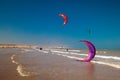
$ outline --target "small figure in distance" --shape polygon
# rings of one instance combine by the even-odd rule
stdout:
[[[68,53],[68,48],[66,50]]]
[[[42,50],[42,48],[39,49]]]

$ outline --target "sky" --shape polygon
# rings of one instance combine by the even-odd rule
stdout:
[[[97,49],[116,49],[120,50],[120,5],[120,0],[0,0],[0,43],[4,43],[25,44],[37,45],[48,46],[62,46],[70,48],[80,48],[85,47],[87,46],[83,43],[78,41],[82,40],[86,40],[90,41],[94,44]],[[63,19],[57,14],[61,14],[60,13],[66,14],[68,17],[68,22],[67,24],[63,26]],[[90,35],[88,31],[88,30],[90,30]]]

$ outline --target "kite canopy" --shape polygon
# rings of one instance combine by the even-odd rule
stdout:
[[[76,60],[78,61],[85,62],[89,62],[95,57],[96,51],[95,46],[90,42],[86,40],[81,40],[81,42],[83,42],[87,45],[89,50],[88,55],[85,59],[81,60]]]
[[[67,24],[68,20],[68,17],[64,14],[60,14],[58,15],[62,17],[64,21],[63,25]]]

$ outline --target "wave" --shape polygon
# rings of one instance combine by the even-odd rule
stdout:
[[[91,62],[99,64],[108,65],[106,66],[111,66],[111,67],[120,69],[120,65],[118,65],[110,63],[99,61],[91,61]],[[84,58],[80,58],[78,57],[72,56],[61,54],[56,54],[59,55],[69,58],[77,60],[82,60]]]
[[[17,65],[17,69],[16,69],[20,76],[25,77],[26,76],[30,76],[30,73],[25,70],[25,66],[24,68],[23,65],[16,61],[16,54],[14,54],[10,57],[12,62],[13,63]]]
[[[120,60],[120,57],[114,56],[107,56],[99,55],[94,56],[96,57],[105,59],[109,59]],[[79,55],[86,56],[89,55],[84,53],[84,55],[82,52],[78,53],[69,52],[57,51],[53,51],[51,52],[60,53],[66,54]]]
[[[33,49],[36,50],[39,52],[48,53],[50,52],[45,50]]]
[[[34,50],[32,49],[21,49],[22,54],[23,53],[28,52],[32,52]]]
[[[120,69],[120,64],[119,64],[115,62],[120,61],[120,57],[114,56],[107,56],[101,55],[97,55],[94,57],[98,60],[92,60],[91,62],[95,63],[109,66],[115,68]],[[84,58],[80,58],[79,54],[80,55],[83,56],[87,56],[88,54],[81,52],[77,53],[73,52],[68,51],[70,52],[65,51],[55,50],[51,50],[52,54],[60,55],[61,56],[73,59],[77,60],[81,60]],[[50,53],[48,51],[44,52],[46,51],[42,51],[44,53],[45,52],[46,53]],[[40,52],[40,50],[36,49],[36,50]],[[105,51],[104,53],[106,53]],[[76,56],[77,56],[77,57],[76,58]],[[78,58],[78,56],[79,56],[79,57]],[[115,60],[117,61],[114,61]]]
[[[11,57],[11,59],[12,63],[17,64],[19,63],[15,60],[16,56],[14,53]]]
[[[25,72],[25,67],[22,66],[24,65],[19,64],[21,65],[18,65],[16,70],[17,70],[20,75],[21,76],[25,77],[26,76],[30,76],[30,73],[26,71]]]

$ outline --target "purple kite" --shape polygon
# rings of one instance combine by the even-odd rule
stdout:
[[[95,46],[90,42],[86,40],[81,40],[81,42],[84,42],[88,47],[89,51],[88,55],[85,59],[81,60],[75,60],[78,61],[85,62],[89,62],[95,57],[96,51]]]

